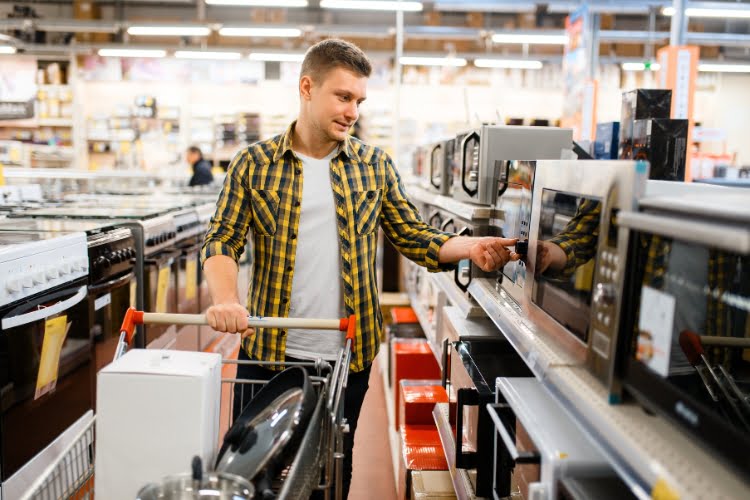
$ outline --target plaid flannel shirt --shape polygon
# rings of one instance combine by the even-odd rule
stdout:
[[[358,372],[370,365],[378,350],[381,338],[382,322],[376,280],[376,255],[378,228],[382,227],[387,237],[403,255],[432,272],[442,271],[452,268],[438,263],[439,248],[453,235],[435,229],[423,222],[415,207],[408,200],[393,161],[383,150],[367,145],[352,137],[347,137],[330,163],[330,180],[334,195],[341,259],[341,276],[330,278],[342,280],[346,313],[357,317],[357,329],[350,369]],[[203,244],[201,262],[215,255],[226,255],[237,261],[243,252],[248,232],[252,228],[254,255],[253,279],[248,291],[247,306],[251,315],[288,317],[296,257],[296,239],[301,208],[303,174],[302,163],[292,152],[293,122],[284,134],[249,146],[236,155],[231,163]],[[286,330],[258,327],[255,335],[243,345],[251,359],[279,362],[285,360]],[[303,256],[304,265],[315,265],[315,256]]]
[[[557,245],[565,252],[567,259],[565,267],[560,271],[552,275],[567,278],[574,273],[576,269],[585,264],[596,255],[598,241],[601,210],[601,203],[594,200],[584,200],[580,204],[575,215],[566,226],[563,231],[549,240]]]

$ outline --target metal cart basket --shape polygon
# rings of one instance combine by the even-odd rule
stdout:
[[[340,500],[342,493],[343,455],[343,438],[348,429],[343,412],[343,401],[348,376],[352,342],[354,337],[355,317],[339,320],[326,320],[286,318],[249,318],[249,324],[254,327],[335,329],[347,332],[345,344],[334,361],[317,360],[306,362],[283,363],[226,359],[222,361],[225,367],[249,364],[271,369],[281,366],[302,366],[307,369],[317,396],[316,405],[303,437],[291,463],[273,482],[272,489],[277,499],[300,500],[310,498],[314,491],[319,490],[323,498]],[[86,500],[94,498],[94,463],[95,419],[90,415],[90,420],[71,443],[36,481],[23,499],[63,499]],[[133,341],[135,325],[147,323],[176,324],[207,324],[205,315],[143,313],[130,308],[121,327],[120,345],[114,358],[121,356]],[[231,427],[234,387],[239,384],[251,386],[251,397],[268,381],[231,378],[222,378],[222,400],[228,394],[229,411],[222,419],[222,426]],[[241,407],[250,402],[240,399]]]

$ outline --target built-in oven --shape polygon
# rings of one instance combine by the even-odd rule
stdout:
[[[37,461],[38,454],[93,407],[94,348],[89,326],[89,304],[87,300],[87,284],[88,262],[86,255],[86,237],[84,233],[29,233],[18,231],[0,233],[0,275],[4,276],[0,294],[0,473],[1,491],[23,491],[25,478],[19,476],[18,470]]]
[[[623,295],[623,283],[627,276],[624,266],[629,248],[629,233],[617,225],[618,212],[634,209],[643,193],[648,177],[648,165],[644,162],[609,161],[539,161],[536,166],[529,234],[526,281],[527,316],[541,329],[560,342],[576,358],[585,355],[589,371],[611,389],[614,385],[614,356]],[[613,403],[616,395],[612,392]]]
[[[488,406],[489,415],[495,427],[494,443],[492,499],[499,500],[507,497],[529,500],[558,500],[561,496],[559,484],[564,478],[612,478],[617,476],[605,458],[594,446],[536,378],[497,378],[496,383],[496,403]],[[619,484],[620,489],[628,490],[623,484]]]
[[[443,382],[449,395],[450,409],[450,422],[453,432],[452,448],[456,451],[451,461],[457,468],[475,470],[469,477],[476,495],[480,497],[491,497],[492,482],[493,444],[494,426],[487,410],[487,405],[495,402],[495,379],[499,377],[531,377],[531,372],[512,346],[500,333],[488,318],[460,318],[460,315],[447,312],[444,316],[444,327],[448,329],[444,345]]]
[[[623,311],[618,348],[618,358],[624,389],[646,407],[667,417],[746,479],[750,476],[750,318],[750,198],[741,190],[727,188],[682,196],[658,196],[642,198],[639,211],[622,212],[619,216],[619,223],[629,231],[634,244],[626,266],[630,277],[626,291],[626,307]]]
[[[452,179],[451,192],[454,199],[485,205],[493,205],[506,188],[506,184],[500,179],[506,177],[507,161],[521,160],[560,159],[564,149],[570,149],[572,144],[572,130],[546,127],[502,126],[486,125],[477,129],[460,134],[456,137],[456,160],[453,164],[451,175]]]

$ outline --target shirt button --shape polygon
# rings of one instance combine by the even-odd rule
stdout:
[[[283,298],[282,301],[282,303],[286,304],[287,302],[288,304],[288,300],[287,298]]]
[[[282,337],[286,335],[286,330],[282,330],[281,332],[280,330],[280,336],[282,336]]]
[[[296,201],[295,201],[294,205],[295,207],[299,207],[301,204],[302,203],[298,200]]]
[[[293,269],[294,268],[290,265],[286,267],[286,271],[289,272],[291,272]]]
[[[374,197],[374,193],[371,191],[372,192],[368,192],[367,197],[368,199],[372,199]]]
[[[301,169],[297,168],[295,168],[295,174],[299,175],[300,173],[301,175]]]
[[[291,235],[291,239],[296,239],[297,236],[296,233],[292,233]]]

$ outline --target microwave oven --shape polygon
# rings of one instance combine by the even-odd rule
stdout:
[[[619,215],[620,225],[631,232],[630,239],[635,242],[627,264],[631,277],[629,281],[617,355],[618,369],[624,391],[633,396],[646,407],[665,416],[714,452],[717,457],[746,478],[750,477],[750,376],[750,225],[750,197],[740,189],[713,188],[689,194],[653,196],[641,199],[640,210],[624,212]]]
[[[625,266],[629,245],[629,233],[617,225],[618,212],[635,210],[644,192],[648,175],[648,164],[644,162],[624,161],[539,161],[536,165],[529,232],[525,294],[528,316],[537,326],[573,346],[577,342],[586,353],[586,363],[590,372],[608,388],[615,384],[613,362],[623,294],[623,283],[627,276]]]
[[[435,142],[425,147],[424,168],[422,176],[422,187],[433,193],[443,195],[449,194],[450,186],[449,171],[455,155],[455,140],[451,139],[446,139]]]
[[[452,197],[458,200],[483,205],[493,205],[506,188],[502,178],[507,176],[508,161],[519,160],[561,159],[563,149],[570,149],[572,144],[572,130],[548,127],[503,126],[486,125],[477,129],[459,135],[456,139],[456,157],[458,161],[453,162],[451,170],[452,183],[450,190]]]

